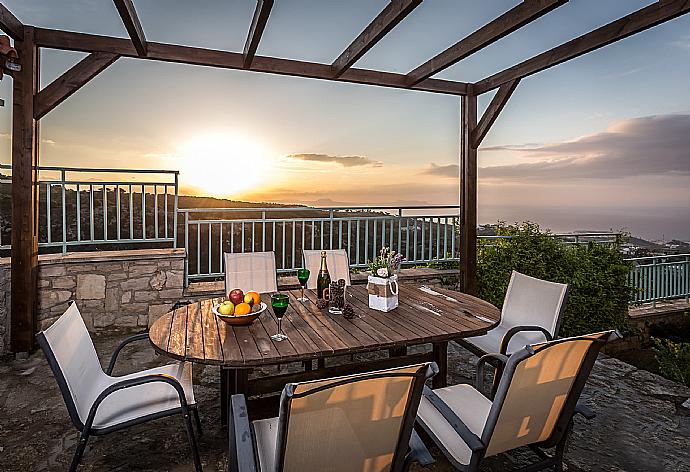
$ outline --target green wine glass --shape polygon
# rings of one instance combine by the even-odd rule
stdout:
[[[278,333],[271,336],[271,339],[275,341],[283,341],[289,338],[285,335],[282,329],[282,319],[286,312],[288,307],[289,301],[288,295],[278,293],[271,296],[271,305],[276,316],[278,320]]]
[[[297,277],[299,282],[301,286],[301,297],[297,300],[304,303],[310,300],[304,296],[304,291],[306,287],[308,280],[310,276],[310,270],[305,268],[300,268],[297,272]]]

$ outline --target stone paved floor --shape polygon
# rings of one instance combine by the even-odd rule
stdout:
[[[690,389],[678,385],[609,357],[598,362],[583,396],[586,403],[596,411],[598,417],[588,424],[578,419],[566,456],[569,471],[690,471]],[[26,360],[0,362],[0,470],[25,472],[67,470],[78,436],[71,424],[56,384],[42,355],[37,354]],[[80,471],[186,471],[193,469],[181,418],[170,417],[90,440]],[[199,402],[205,434],[199,443],[205,471],[227,471],[226,443],[219,427],[218,394],[219,375],[217,368],[199,366],[194,369],[195,393]],[[163,363],[165,359],[156,355],[145,341],[124,351],[117,373],[130,372]],[[471,377],[476,359],[461,348],[450,346],[451,383],[465,382]],[[502,471],[524,464],[532,457],[527,450],[490,458],[482,471]],[[104,364],[121,337],[110,336],[95,338],[96,347]],[[425,470],[448,471],[452,469],[436,449],[431,449],[438,462]]]

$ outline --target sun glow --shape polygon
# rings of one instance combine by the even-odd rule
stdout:
[[[224,133],[216,133],[196,137],[182,146],[179,152],[181,170],[180,174],[181,186],[212,196],[236,196],[245,192],[257,190],[260,185],[266,182],[270,168],[266,150],[258,143],[249,137],[244,135]]]

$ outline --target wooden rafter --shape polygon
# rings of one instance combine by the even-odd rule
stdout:
[[[519,83],[519,79],[515,79],[502,85],[492,100],[479,121],[472,135],[472,141],[473,147],[478,148],[486,135],[513,93]]]
[[[422,2],[422,0],[392,0],[363,31],[359,35],[331,65],[333,76],[338,77],[341,75],[378,42]]]
[[[13,39],[16,40],[22,40],[24,36],[23,31],[23,25],[5,6],[0,3],[0,29]]]
[[[467,88],[467,83],[435,79],[428,79],[410,88],[406,83],[405,75],[393,73],[351,68],[338,78],[333,80],[331,65],[261,56],[256,56],[248,70],[276,74],[363,84],[457,95],[465,95]],[[37,46],[85,52],[109,52],[125,57],[139,57],[130,41],[126,39],[55,30],[36,28],[35,33]],[[244,69],[243,54],[224,51],[168,44],[149,42],[147,55],[144,59],[207,66],[230,69]]]
[[[516,65],[473,84],[476,93],[480,94],[500,86],[512,80],[526,77],[615,42],[690,12],[690,0],[660,0],[655,3],[583,35]]]
[[[244,68],[249,68],[254,58],[260,41],[271,11],[274,1],[272,0],[257,0],[257,3],[253,18],[243,52],[243,62]]]
[[[140,22],[134,6],[132,0],[114,0],[114,3],[135,48],[139,56],[147,56],[147,44],[143,28]]]
[[[72,67],[37,94],[35,98],[34,111],[34,119],[40,119],[87,83],[93,78],[117,60],[118,55],[111,53],[96,52],[91,54]]]
[[[504,37],[525,25],[544,15],[567,2],[569,0],[524,0],[524,1],[439,54],[425,63],[408,73],[408,82],[413,85],[447,68]]]

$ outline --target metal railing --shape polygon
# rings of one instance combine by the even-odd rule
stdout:
[[[155,170],[55,167],[39,167],[38,199],[39,203],[39,247],[61,247],[64,254],[69,247],[110,244],[170,243],[176,247],[177,237],[178,171]],[[8,221],[4,226],[0,218],[0,249],[10,249],[10,230]],[[11,179],[0,179],[0,185],[11,185]],[[0,216],[9,219],[9,211],[5,209]],[[0,169],[12,170],[10,165],[0,165]],[[143,179],[144,173],[155,177]],[[87,178],[90,173],[95,177]]]
[[[552,237],[558,239],[565,244],[585,244],[589,243],[602,244],[615,244],[620,242],[621,238],[621,233],[609,232],[579,232],[575,233],[554,233],[549,235]],[[492,236],[486,235],[478,236],[478,240],[484,240],[488,241],[506,239],[512,239],[514,236],[506,235],[498,235]]]
[[[213,208],[180,209],[184,228],[184,246],[186,250],[186,281],[222,277],[224,273],[223,253],[275,251],[279,272],[287,272],[301,267],[302,249],[347,249],[352,267],[365,267],[368,260],[372,259],[382,247],[387,246],[403,254],[408,264],[456,260],[456,228],[459,212],[458,206],[409,206],[405,207],[365,207],[313,208],[309,207]]]
[[[651,302],[656,306],[656,301],[686,298],[686,302],[690,302],[690,254],[682,254],[678,255],[668,255],[633,258],[627,260],[634,263],[629,275],[629,284],[633,289],[633,298],[632,303],[640,303]]]

